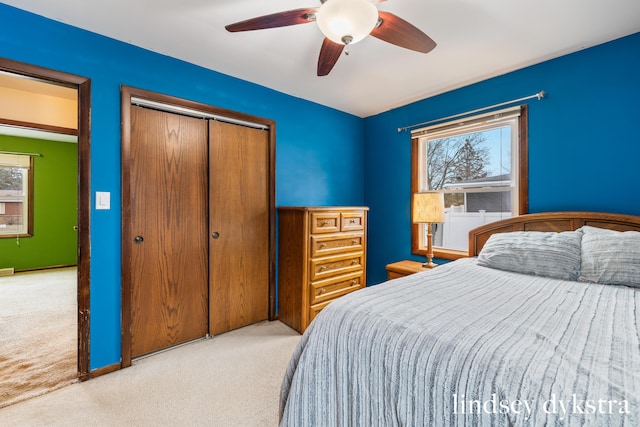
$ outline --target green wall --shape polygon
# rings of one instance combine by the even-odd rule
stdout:
[[[0,268],[12,267],[18,271],[65,265],[75,265],[77,261],[77,232],[73,228],[77,221],[77,144],[11,136],[0,135],[0,150],[17,152],[40,153],[42,157],[34,157],[34,235],[30,237],[20,238],[18,246],[15,238],[0,238]]]

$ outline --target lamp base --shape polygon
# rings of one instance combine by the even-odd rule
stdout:
[[[433,268],[438,266],[438,264],[434,263],[434,262],[430,260],[423,263],[422,264],[423,268]]]

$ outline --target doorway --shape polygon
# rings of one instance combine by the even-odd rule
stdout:
[[[90,203],[90,181],[89,177],[90,159],[90,92],[91,84],[90,79],[2,58],[0,58],[0,73],[7,73],[77,90],[77,112],[78,116],[77,131],[77,162],[78,168],[77,191],[77,289],[77,376],[81,381],[90,378],[89,331],[90,324],[89,311],[90,279],[89,251],[90,233],[89,225]],[[13,120],[5,120],[4,124],[19,128],[35,129],[58,133],[68,133],[68,129],[64,129],[53,126],[42,126],[31,123]]]
[[[122,193],[123,203],[122,254],[122,320],[122,367],[129,367],[133,358],[196,339],[275,317],[275,172],[274,167],[275,125],[272,121],[151,92],[122,86]]]

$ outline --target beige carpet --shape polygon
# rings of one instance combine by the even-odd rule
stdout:
[[[300,338],[299,334],[279,321],[259,323],[208,339],[191,343],[135,361],[132,367],[80,383],[76,383],[39,397],[0,409],[0,424],[7,426],[247,426],[277,426],[280,385],[289,360]]]
[[[77,316],[76,267],[42,271],[20,273],[10,276],[0,277],[0,408],[30,397],[36,396],[72,383],[77,378]]]

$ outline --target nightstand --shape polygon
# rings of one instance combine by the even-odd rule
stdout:
[[[423,263],[415,261],[407,260],[400,261],[386,265],[386,269],[388,273],[387,279],[390,280],[396,278],[402,277],[423,271],[430,270],[426,267],[423,267]]]

